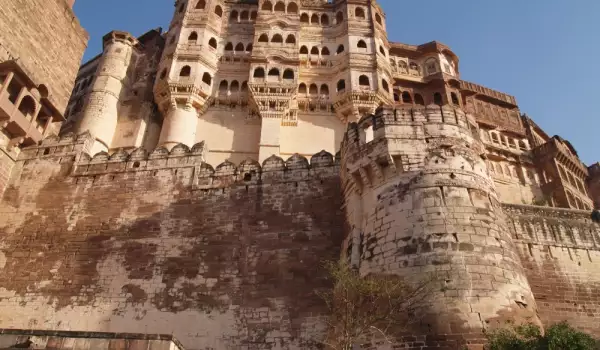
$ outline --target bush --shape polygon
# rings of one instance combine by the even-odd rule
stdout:
[[[545,334],[542,335],[541,330],[535,325],[529,324],[508,328],[498,329],[487,334],[488,344],[485,349],[492,350],[589,350],[600,349],[599,343],[587,334],[573,328],[565,322],[563,322],[552,326],[547,329]]]

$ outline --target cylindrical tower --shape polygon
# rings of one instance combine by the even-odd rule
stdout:
[[[422,305],[424,312],[409,317],[418,320],[409,326],[408,335],[421,337],[425,342],[423,349],[438,347],[460,348],[481,345],[484,341],[481,330],[505,320],[538,322],[533,296],[505,222],[502,210],[484,160],[484,147],[477,137],[477,125],[473,117],[453,107],[432,105],[422,109],[396,109],[382,106],[374,116],[365,117],[350,125],[342,146],[342,179],[344,188],[346,215],[350,232],[346,241],[350,259],[361,275],[381,273],[399,276],[411,283],[425,283]],[[406,346],[409,342],[398,336],[397,342]]]
[[[180,105],[170,108],[163,122],[159,141],[159,145],[171,149],[180,142],[189,146],[195,143],[197,123],[198,123],[198,118],[196,109],[190,106],[183,106]]]
[[[126,32],[112,31],[103,37],[103,56],[96,72],[96,76],[89,96],[77,129],[78,133],[89,131],[91,135],[95,137],[99,144],[94,151],[106,151],[110,146],[114,136],[117,124],[119,101],[123,86],[137,42],[136,38]]]

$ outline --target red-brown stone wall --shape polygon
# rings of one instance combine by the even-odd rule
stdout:
[[[12,170],[15,162],[12,156],[7,153],[4,148],[0,147],[0,196],[2,195],[8,183],[10,176]]]
[[[332,164],[318,170],[296,169],[277,170],[258,178],[257,172],[248,171],[246,181],[225,176],[207,185],[198,186],[199,174],[206,169],[195,163],[151,167],[150,162],[143,161],[139,171],[122,172],[105,170],[124,165],[133,168],[140,166],[140,161],[94,164],[78,170],[73,167],[74,154],[66,155],[67,146],[50,149],[50,154],[23,161],[15,182],[6,190],[0,207],[0,327],[92,331],[174,334],[187,349],[307,349],[322,336],[325,308],[315,291],[329,286],[320,266],[323,260],[338,258],[342,229],[341,204],[337,166]],[[105,175],[91,175],[102,167]]]

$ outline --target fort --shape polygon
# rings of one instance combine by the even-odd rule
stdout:
[[[0,348],[18,345],[45,349],[318,349],[327,335],[328,309],[317,293],[333,288],[321,263],[341,258],[350,262],[360,276],[384,273],[412,282],[432,272],[441,277],[418,321],[388,342],[366,340],[363,349],[483,349],[483,331],[512,322],[532,322],[546,327],[563,320],[600,338],[600,166],[584,166],[569,140],[549,135],[519,109],[515,97],[461,79],[457,54],[439,41],[412,46],[387,40],[385,13],[375,0],[177,0],[169,30],[153,29],[138,37],[116,30],[104,35],[102,54],[79,66],[88,38],[71,9],[74,1],[46,0],[41,12],[38,0],[6,0],[0,9]]]

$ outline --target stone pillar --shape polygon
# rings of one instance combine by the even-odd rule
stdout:
[[[97,69],[95,79],[76,132],[81,133],[88,131],[97,141],[93,151],[105,151],[110,148],[117,125],[119,98],[124,87],[124,83],[137,40],[128,33],[114,31],[104,36],[104,52]]]
[[[443,347],[457,349],[467,348],[480,349],[485,340],[481,329],[505,324],[506,320],[538,323],[535,302],[516,248],[509,233],[505,218],[483,158],[486,149],[478,139],[476,121],[461,110],[448,107],[430,106],[422,110],[382,108],[376,116],[363,118],[357,123],[350,124],[342,146],[341,175],[344,188],[346,217],[353,236],[357,229],[361,232],[359,270],[360,275],[381,274],[397,275],[409,283],[424,284],[423,299],[420,303],[421,310],[410,317],[417,321],[408,328],[409,335],[421,337],[425,343],[424,349]],[[372,127],[374,138],[370,143],[362,134]],[[397,343],[407,347],[409,342],[398,337]],[[362,216],[348,211],[362,209]],[[356,203],[358,194],[362,205]]]
[[[261,123],[261,134],[259,144],[259,162],[261,163],[272,155],[280,156],[280,137],[281,119],[277,118],[262,118]]]
[[[198,121],[197,110],[190,106],[186,106],[178,105],[174,108],[170,108],[165,119],[164,119],[160,135],[159,145],[167,148],[170,150],[176,145],[181,143],[191,147],[195,144],[196,132]]]

